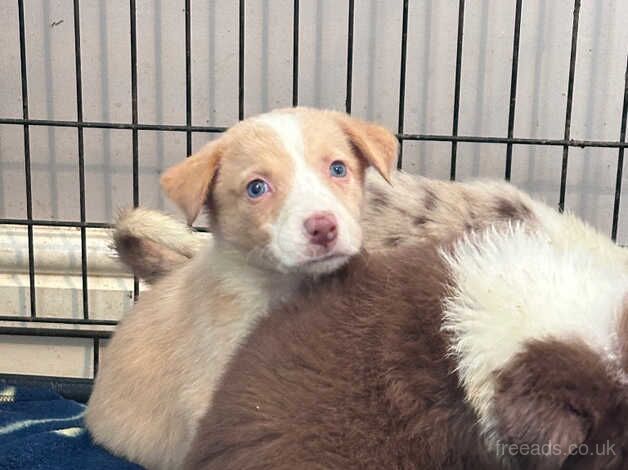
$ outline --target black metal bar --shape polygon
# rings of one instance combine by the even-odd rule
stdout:
[[[609,148],[624,148],[628,147],[628,143],[625,142],[611,141],[574,140],[552,139],[520,138],[469,136],[463,136],[459,135],[455,136],[432,134],[404,134],[397,137],[402,140],[427,141],[458,142],[491,143],[504,144],[510,143],[521,145],[536,145],[559,146],[564,146],[584,148],[588,147]]]
[[[75,121],[55,120],[30,119],[8,118],[0,118],[0,124],[43,126],[85,128],[108,129],[142,130],[157,131],[194,132],[199,132],[218,133],[223,132],[228,128],[223,126],[197,126],[175,125],[146,124],[138,123],[91,122],[87,121],[79,122]]]
[[[592,140],[520,138],[514,138],[490,136],[470,136],[431,134],[402,134],[396,136],[401,140],[413,140],[459,142],[469,142],[534,145],[566,146],[584,148],[589,147],[612,148],[628,148],[628,143],[616,141]],[[199,126],[171,125],[112,123],[88,122],[78,123],[74,121],[37,120],[9,118],[0,118],[0,124],[42,126],[75,127],[111,129],[128,129],[166,131],[185,132],[189,130],[193,132],[220,133],[225,131],[227,127]]]
[[[49,226],[72,227],[101,228],[112,228],[114,225],[107,223],[88,222],[72,221],[48,220],[34,219],[0,218],[0,224],[7,224],[29,226]]]
[[[7,326],[2,326],[0,323],[0,335],[31,336],[57,337],[72,338],[98,338],[107,339],[112,336],[112,331],[94,330],[87,330],[56,328],[25,327]]]
[[[244,118],[244,74],[245,30],[245,0],[239,0],[239,23],[238,27],[239,31],[239,39],[238,48],[239,52],[238,67],[238,119],[241,120]]]
[[[136,17],[136,0],[130,0],[130,30],[131,52],[131,93],[132,115],[132,122],[133,126],[132,133],[132,166],[133,206],[138,208],[139,204],[139,138],[137,125],[138,121],[137,84],[137,40]],[[134,275],[134,300],[139,296],[139,280]]]
[[[354,11],[355,9],[354,0],[349,0],[348,13],[347,40],[347,59],[346,82],[346,87],[345,110],[350,115],[352,106],[352,84],[353,62],[353,52],[354,30]]]
[[[80,19],[79,0],[74,0],[74,31],[75,53],[75,74],[76,88],[77,110],[77,122],[83,122],[82,82],[81,53],[80,40]],[[81,223],[86,223],[85,182],[84,159],[84,142],[83,127],[77,127],[78,151],[79,179],[79,193],[80,219]],[[88,281],[87,270],[87,259],[86,230],[85,226],[80,226],[81,246],[81,265],[82,287],[82,294],[83,316],[85,319],[89,318]]]
[[[299,0],[294,0],[293,13],[293,61],[292,84],[292,105],[297,107],[298,101],[299,67],[299,17],[300,7]]]
[[[408,19],[408,0],[403,0],[402,27],[401,48],[400,69],[399,101],[398,118],[398,134],[401,135],[404,131],[405,107],[405,99],[407,55],[407,41]],[[399,138],[400,142],[399,155],[398,154],[397,168],[401,169],[403,165],[403,141]]]
[[[95,378],[97,374],[99,365],[100,357],[100,338],[94,338],[93,341],[93,377]]]
[[[464,14],[465,0],[459,0],[457,38],[456,62],[454,92],[454,104],[453,113],[452,134],[454,137],[458,135],[459,113],[462,64],[463,35],[464,25]],[[457,141],[452,141],[450,172],[450,179],[454,181],[456,177],[457,161]]]
[[[574,3],[572,28],[570,60],[568,84],[566,109],[565,116],[564,140],[570,140],[570,132],[575,74],[577,51],[578,28],[579,24],[580,0],[575,0]],[[563,151],[561,173],[561,178],[559,202],[559,211],[563,212],[565,203],[569,146],[563,146]]]
[[[139,279],[138,277],[134,275],[133,284],[133,300],[136,301],[138,300],[140,289],[139,283]]]
[[[623,172],[624,153],[624,149],[623,147],[618,150],[618,157],[615,190],[611,237],[615,241],[617,238],[619,215],[621,196]],[[623,103],[620,130],[620,142],[625,142],[626,138],[626,131],[628,115],[628,56],[627,61],[625,74]]]
[[[137,43],[136,20],[136,4],[135,0],[130,0],[130,30],[131,52],[131,80],[132,128],[132,155],[133,177],[133,204],[136,208],[139,204],[139,164],[138,166],[139,154],[138,130],[137,126],[138,120],[137,83]]]
[[[397,136],[403,140],[427,140],[457,142],[472,142],[535,145],[548,145],[578,147],[582,148],[589,147],[620,148],[628,148],[628,143],[617,141],[594,140],[560,139],[514,138],[490,136],[471,136],[428,134],[406,134],[402,133]],[[93,122],[84,122],[30,119],[10,118],[0,118],[0,125],[41,126],[64,127],[76,127],[106,129],[119,129],[138,130],[159,131],[220,133],[226,131],[228,127],[212,126],[196,126],[145,124]]]
[[[9,218],[0,218],[0,225],[7,224],[29,226],[43,226],[76,227],[94,228],[109,229],[114,227],[114,224],[109,223],[93,222],[68,221],[58,220],[29,219]],[[198,232],[207,232],[208,230],[202,227],[191,227]]]
[[[516,102],[518,70],[519,52],[522,4],[522,0],[517,0],[516,2],[513,41],[512,63],[511,74],[510,96],[508,126],[508,138],[512,138],[514,133],[514,126]],[[505,179],[510,182],[512,167],[512,157],[513,143],[507,144],[506,158]]]
[[[21,88],[23,124],[24,164],[25,176],[26,202],[26,211],[27,219],[31,220],[33,216],[32,207],[32,184],[30,154],[30,135],[28,122],[29,118],[28,86],[27,75],[26,43],[25,36],[24,5],[23,0],[18,0],[19,31],[20,51],[21,77]],[[34,255],[34,246],[33,227],[29,225],[27,229],[28,247],[29,277],[30,313],[31,318],[36,318],[36,291],[35,278]]]
[[[191,9],[190,0],[185,0],[185,53],[186,63],[185,67],[186,79],[186,127],[191,127],[192,121],[192,96],[191,73]],[[186,132],[186,155],[188,156],[192,154],[192,134],[189,128]]]
[[[34,318],[24,316],[4,315],[0,315],[0,323],[8,321],[13,322],[46,323],[57,323],[71,325],[86,325],[115,326],[118,322],[114,320],[101,320],[93,319],[53,317],[43,317],[39,316]]]

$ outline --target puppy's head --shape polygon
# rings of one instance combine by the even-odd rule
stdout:
[[[203,205],[207,206],[215,235],[246,255],[250,262],[284,272],[298,272],[321,274],[335,270],[361,249],[362,233],[359,222],[363,195],[364,171],[371,165],[387,180],[397,155],[397,140],[391,133],[382,127],[355,119],[343,113],[302,108],[275,111],[242,121],[188,159],[166,171],[160,180],[164,191],[185,213],[189,223],[193,222]]]

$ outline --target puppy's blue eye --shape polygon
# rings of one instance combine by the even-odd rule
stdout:
[[[330,173],[332,177],[336,177],[340,178],[345,177],[347,173],[347,169],[344,163],[340,161],[334,161],[330,166]]]
[[[257,198],[261,196],[267,192],[269,188],[268,183],[260,179],[255,179],[248,183],[247,188],[247,193],[249,197],[253,198]]]

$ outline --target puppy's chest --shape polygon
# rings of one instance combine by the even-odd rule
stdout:
[[[213,375],[224,366],[233,353],[254,327],[258,319],[267,314],[271,305],[289,297],[299,283],[290,276],[275,275],[238,263],[229,262],[221,257],[219,253],[214,253],[211,262],[201,263],[189,279],[191,290],[196,293],[193,299],[187,299],[190,311],[194,312],[188,325],[191,335],[194,340],[192,345],[185,347],[194,350],[193,354],[197,359],[213,365],[212,370]]]

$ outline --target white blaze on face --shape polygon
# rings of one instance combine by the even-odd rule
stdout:
[[[321,172],[321,168],[315,168],[305,160],[305,145],[300,124],[296,116],[286,113],[270,113],[258,117],[259,121],[269,126],[276,132],[292,162],[293,172],[291,176],[291,185],[277,217],[270,225],[271,240],[268,249],[280,264],[279,268],[287,270],[299,269],[313,273],[331,272],[341,266],[351,256],[358,252],[362,243],[362,234],[359,222],[347,209],[328,186],[327,174]],[[317,261],[305,230],[304,223],[307,218],[321,212],[333,213],[337,221],[337,240],[332,249],[323,256],[328,259]]]

